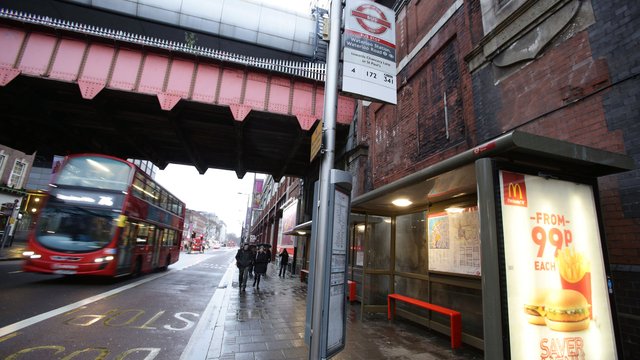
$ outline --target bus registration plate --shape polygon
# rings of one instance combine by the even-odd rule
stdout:
[[[59,269],[54,271],[55,274],[66,275],[75,275],[77,272],[74,270],[69,270]]]

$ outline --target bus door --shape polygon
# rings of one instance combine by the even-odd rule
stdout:
[[[152,269],[154,269],[158,267],[159,266],[159,262],[161,246],[161,241],[164,229],[157,229],[154,234],[152,244],[151,242],[152,248]]]
[[[117,274],[125,274],[130,272],[132,267],[132,254],[135,242],[137,235],[137,226],[128,221],[126,221],[125,225],[122,229],[119,239],[118,238]]]

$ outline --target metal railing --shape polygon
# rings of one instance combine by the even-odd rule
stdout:
[[[264,58],[259,58],[212,49],[180,42],[172,41],[116,30],[64,20],[8,9],[0,8],[0,18],[49,27],[57,29],[141,45],[190,54],[236,64],[243,65],[317,81],[325,82],[325,63],[314,63]]]

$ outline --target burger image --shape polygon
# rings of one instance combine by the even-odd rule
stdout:
[[[573,290],[563,289],[549,292],[545,301],[545,323],[551,330],[566,332],[580,331],[588,328],[590,323],[590,306],[584,296],[580,292]]]
[[[524,311],[527,317],[527,321],[532,324],[537,325],[545,325],[545,301],[549,290],[543,290],[537,292],[531,296],[528,302],[524,306]]]

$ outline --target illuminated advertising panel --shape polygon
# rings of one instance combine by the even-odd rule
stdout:
[[[254,184],[251,209],[260,209],[261,195],[262,197],[264,179],[254,179]]]
[[[298,201],[296,199],[288,206],[283,210],[282,217],[282,233],[292,230],[296,225],[297,215],[297,205]],[[278,250],[281,250],[281,248],[288,248],[290,252],[294,246],[294,236],[282,234],[280,242],[278,245]]]
[[[510,340],[511,359],[617,359],[617,354],[613,323],[593,189],[589,185],[505,171],[500,171],[500,188],[503,225],[507,304]]]

